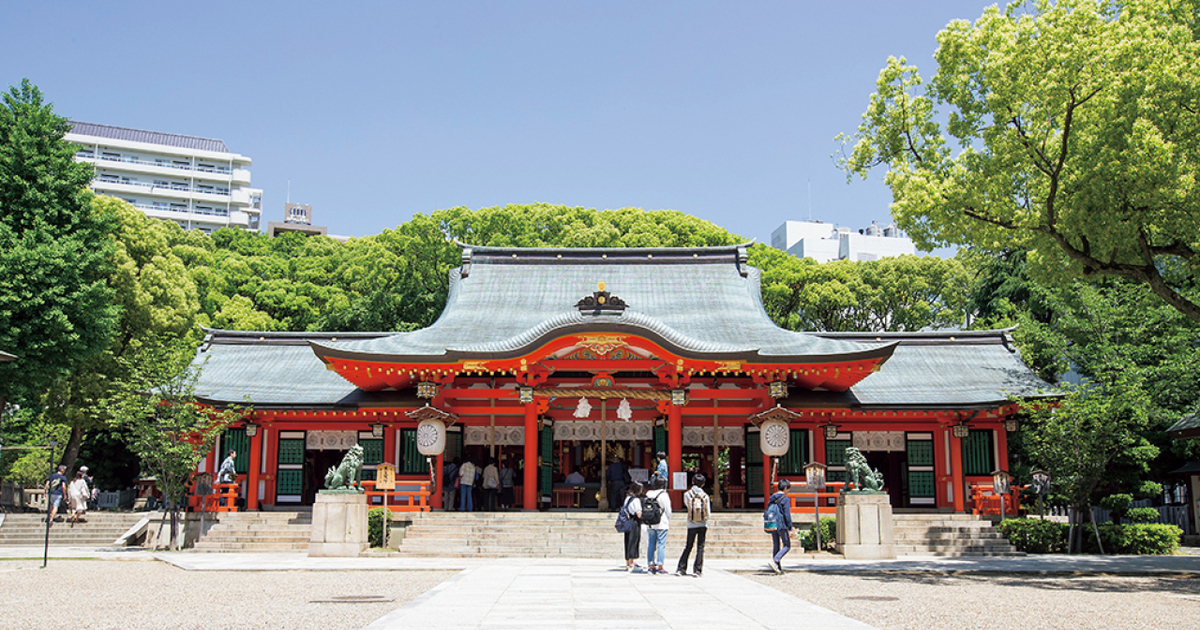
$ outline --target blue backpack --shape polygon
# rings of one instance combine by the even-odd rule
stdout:
[[[628,512],[628,507],[632,500],[632,497],[627,497],[624,505],[620,510],[614,525],[617,532],[624,533],[632,531],[637,525],[635,521]]]
[[[772,500],[769,504],[763,515],[764,521],[764,531],[768,533],[773,533],[783,528],[783,517],[782,512],[777,502]]]

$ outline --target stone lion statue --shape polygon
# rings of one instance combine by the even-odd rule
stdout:
[[[340,464],[336,467],[331,467],[325,476],[326,488],[331,490],[347,488],[362,488],[357,482],[359,478],[364,459],[363,448],[357,444],[350,448]]]
[[[846,460],[847,480],[854,485],[854,491],[873,493],[882,491],[884,484],[883,475],[877,470],[872,470],[868,464],[864,455],[856,447],[848,447],[846,451]]]

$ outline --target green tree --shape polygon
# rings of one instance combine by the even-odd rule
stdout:
[[[800,259],[764,245],[756,245],[751,249],[750,264],[763,270],[762,289],[765,309],[780,327],[801,331],[914,331],[929,327],[942,328],[963,325],[971,278],[965,266],[958,260],[933,257],[900,256],[871,261],[855,261],[843,260],[820,264],[810,259]]]
[[[152,338],[136,342],[132,352],[125,360],[128,376],[118,383],[112,395],[103,402],[111,427],[120,433],[128,448],[141,459],[143,474],[155,475],[157,486],[166,500],[171,522],[170,546],[177,549],[183,542],[177,537],[179,513],[183,505],[186,486],[199,463],[214,447],[217,438],[228,425],[241,418],[241,410],[232,408],[219,410],[198,405],[193,392],[202,367],[191,363],[192,345]]]
[[[93,174],[91,165],[74,162],[75,147],[63,139],[70,126],[65,119],[55,114],[36,87],[26,80],[4,93],[0,116],[0,347],[20,360],[0,364],[0,404],[6,398],[21,404],[35,404],[51,385],[71,376],[77,369],[110,347],[120,310],[112,301],[112,290],[106,283],[110,271],[114,217],[91,203],[92,195],[86,188]]]
[[[841,165],[853,176],[884,164],[896,220],[923,248],[965,243],[986,251],[1025,250],[1036,278],[1059,280],[1087,276],[1117,276],[1146,284],[1158,297],[1193,320],[1200,320],[1195,283],[1200,265],[1200,187],[1195,185],[1200,165],[1200,8],[1194,0],[1063,0],[1014,3],[1004,10],[989,7],[974,24],[954,20],[938,36],[937,71],[925,88],[916,67],[892,57],[882,71],[863,120]]]

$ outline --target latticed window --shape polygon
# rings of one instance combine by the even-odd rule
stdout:
[[[852,440],[827,440],[825,444],[826,456],[826,466],[845,466],[846,460],[846,449],[852,446]]]
[[[276,490],[277,495],[300,495],[302,491],[303,481],[303,471],[298,469],[286,469],[277,471]]]
[[[398,471],[402,474],[422,474],[427,473],[428,466],[423,455],[419,452],[417,440],[417,433],[416,429],[404,429],[400,432],[401,444],[401,459]]]
[[[804,467],[807,462],[808,448],[808,439],[809,431],[805,429],[791,429],[789,439],[789,451],[779,459],[779,470],[781,474],[790,475],[801,475],[805,473]]]
[[[249,465],[251,446],[250,438],[247,436],[244,428],[230,428],[225,431],[222,437],[222,445],[218,453],[219,461],[223,461],[229,450],[237,450],[237,455],[235,459],[235,469],[238,474],[246,474],[249,469]]]
[[[384,440],[380,439],[360,439],[358,443],[363,448],[363,461],[364,465],[376,465],[383,462],[383,456]]]
[[[907,462],[909,466],[934,466],[933,444],[933,440],[909,440],[907,443]]]
[[[996,470],[995,466],[992,430],[970,430],[968,437],[963,442],[963,448],[964,470],[967,475],[989,475]]]

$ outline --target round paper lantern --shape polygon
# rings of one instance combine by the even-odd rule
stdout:
[[[423,455],[430,456],[436,456],[444,451],[446,440],[446,432],[444,423],[440,420],[429,419],[419,422],[416,435],[418,451]]]
[[[760,446],[762,454],[771,457],[781,456],[787,453],[790,443],[790,431],[787,423],[782,420],[774,419],[763,423],[760,428]]]

